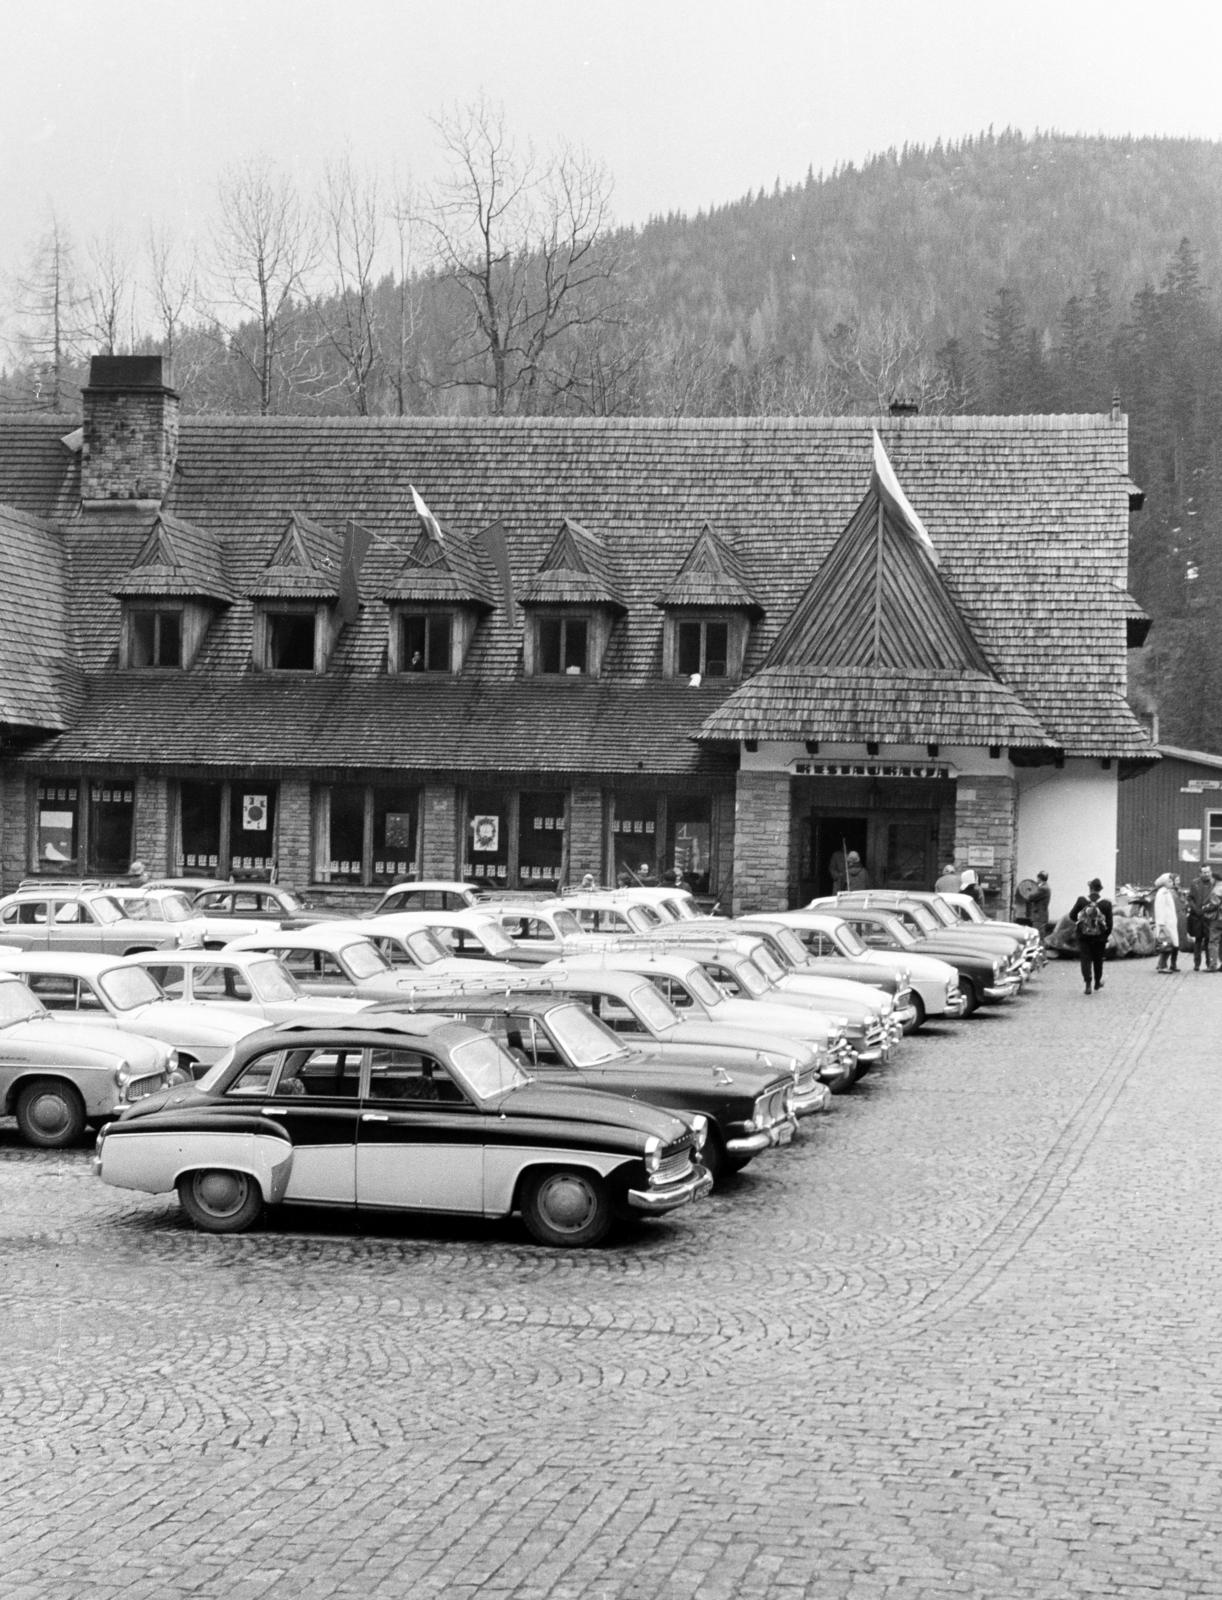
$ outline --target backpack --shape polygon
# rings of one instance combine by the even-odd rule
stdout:
[[[1088,901],[1079,912],[1076,919],[1077,928],[1081,937],[1092,939],[1104,938],[1107,933],[1107,918],[1098,901]]]

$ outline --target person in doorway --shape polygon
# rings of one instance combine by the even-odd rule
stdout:
[[[636,873],[636,880],[639,885],[645,887],[656,886],[657,882],[651,863],[643,862],[638,867]]]
[[[1152,912],[1158,964],[1155,971],[1160,974],[1176,972],[1178,968],[1179,934],[1179,921],[1173,875],[1167,871],[1156,878]]]
[[[935,891],[941,893],[959,891],[961,874],[952,862],[945,865],[934,886]]]
[[[869,875],[857,852],[850,850],[844,858],[844,867],[838,870],[836,864],[837,858],[833,857],[833,876],[834,888],[837,893],[863,890],[871,887]]]
[[[1102,883],[1097,877],[1089,881],[1087,895],[1079,896],[1072,906],[1069,914],[1078,934],[1080,967],[1086,995],[1103,987],[1103,965],[1108,940],[1113,929],[1113,908],[1111,902],[1102,896]]]
[[[1204,915],[1204,908],[1216,886],[1211,866],[1203,864],[1198,875],[1189,886],[1187,897],[1187,930],[1192,942],[1193,970],[1200,971],[1203,957],[1206,953],[1208,942],[1208,928]]]

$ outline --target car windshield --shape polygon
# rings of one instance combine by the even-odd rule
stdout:
[[[112,924],[124,919],[126,914],[120,904],[108,896],[98,895],[90,898],[88,905],[99,923],[106,924]]]
[[[568,1004],[547,1012],[547,1023],[562,1053],[577,1067],[591,1067],[604,1064],[611,1060],[627,1058],[629,1054],[612,1030],[582,1006],[575,1004]]]
[[[469,1087],[477,1099],[486,1100],[502,1095],[531,1081],[529,1077],[502,1046],[490,1037],[483,1036],[463,1041],[453,1049],[451,1056],[453,1066]]]
[[[644,932],[661,925],[667,920],[654,906],[642,901],[629,906],[627,912],[629,924],[637,931]]]
[[[761,999],[769,992],[771,986],[753,960],[742,958],[726,965],[734,980],[741,989],[754,998]]]
[[[859,957],[868,953],[868,947],[853,927],[846,923],[840,925],[832,936],[842,955],[849,957]]]
[[[990,920],[970,896],[959,902],[947,903],[957,922],[969,922],[983,924]]]
[[[151,898],[142,897],[125,903],[128,915],[138,918],[160,920],[168,922],[180,922],[192,920],[197,914],[186,896],[180,893],[163,893]]]
[[[914,948],[918,942],[916,937],[900,918],[888,915],[879,918],[877,922],[867,925],[867,928],[877,928],[882,935],[901,947]]]
[[[799,967],[805,964],[808,957],[808,953],[800,938],[792,929],[785,927],[776,927],[771,936],[775,944],[781,951],[791,967]]]
[[[481,917],[474,920],[467,931],[479,941],[490,955],[501,957],[515,950],[514,942],[501,925],[490,918]]]
[[[724,996],[709,976],[701,969],[695,969],[688,975],[687,986],[693,998],[705,1007],[713,1007],[722,1003]]]
[[[117,1010],[125,1011],[164,999],[164,993],[151,975],[141,967],[111,967],[98,976],[97,986],[108,1002]]]
[[[24,982],[14,979],[0,980],[0,1027],[31,1018],[46,1015],[45,1008]]]
[[[751,959],[754,964],[773,985],[784,976],[786,969],[766,946],[762,945],[753,950]]]
[[[391,964],[379,949],[368,939],[360,938],[339,948],[336,953],[338,959],[353,978],[360,979],[371,977],[390,970]]]
[[[429,966],[446,959],[446,953],[430,931],[423,928],[407,934],[403,939],[402,943],[413,964],[422,968]]]
[[[910,922],[915,923],[917,928],[922,932],[927,934],[937,931],[941,924],[938,918],[929,910],[923,906],[904,906],[901,911],[906,925]]]
[[[953,928],[959,924],[960,919],[951,905],[939,897],[933,897],[923,902],[928,911],[941,926]]]
[[[280,961],[272,958],[249,962],[244,973],[258,999],[265,1002],[292,1000],[300,997],[305,993]]]
[[[661,992],[650,983],[644,983],[630,991],[629,1001],[653,1033],[665,1032],[676,1026],[681,1020],[679,1014]]]

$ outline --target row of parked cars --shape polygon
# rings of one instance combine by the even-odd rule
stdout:
[[[100,1124],[94,1164],[105,1182],[155,1193],[174,1192],[195,1225],[219,1233],[249,1228],[269,1205],[290,1204],[500,1216],[518,1213],[534,1238],[550,1245],[593,1245],[623,1217],[658,1215],[691,1203],[757,1158],[791,1143],[801,1124],[867,1072],[893,1060],[905,1036],[931,1018],[957,1018],[1018,993],[1043,959],[1033,930],[987,921],[970,899],[868,891],[790,912],[731,919],[704,916],[683,891],[652,888],[490,896],[457,882],[395,885],[369,916],[337,920],[281,887],[169,881],[128,890],[106,885],[31,885],[0,901],[0,1097],[29,1143],[51,1147],[78,1142],[89,1124]]]

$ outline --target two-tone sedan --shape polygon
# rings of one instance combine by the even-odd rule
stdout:
[[[117,1115],[124,1107],[181,1081],[168,1046],[132,1033],[115,1031],[106,1033],[50,1014],[19,976],[0,973],[0,1114],[15,1116],[22,1139],[41,1148],[60,1148],[78,1142],[87,1125]]]
[[[118,1029],[171,1046],[178,1068],[188,1076],[200,1076],[241,1037],[262,1025],[261,1019],[246,1018],[229,1009],[211,1008],[169,999],[148,972],[129,964],[128,960],[79,952],[44,954],[0,950],[0,966],[19,975],[51,1013],[88,1027]]]
[[[123,962],[146,971],[171,1001],[235,1011],[257,1024],[292,1021],[305,1013],[316,1014],[325,1003],[305,991],[274,955],[256,951],[245,952],[229,949],[218,951],[149,952],[126,957]],[[326,1010],[350,1012],[369,1008],[370,999],[335,995],[325,1000]]]
[[[556,1083],[609,1092],[669,1109],[701,1114],[709,1120],[704,1160],[716,1184],[766,1150],[790,1142],[796,1127],[793,1076],[779,1064],[742,1063],[732,1071],[697,1059],[681,1060],[679,1052],[628,1043],[583,1005],[568,997],[515,994],[504,996],[457,996],[447,1001],[428,1000],[429,1008],[464,1021],[497,1039],[531,1075]]]
[[[661,1216],[707,1193],[713,1181],[700,1158],[705,1122],[617,1096],[536,1081],[491,1037],[462,1023],[434,1016],[389,1013],[307,1019],[252,1034],[199,1083],[155,1096],[101,1133],[94,1167],[105,1183],[157,1194],[176,1191],[188,1218],[206,1232],[229,1233],[252,1227],[266,1206],[298,1204],[370,1211],[407,1211],[500,1218],[517,1212],[536,1241],[553,1246],[590,1246],[604,1239],[619,1216]]]

